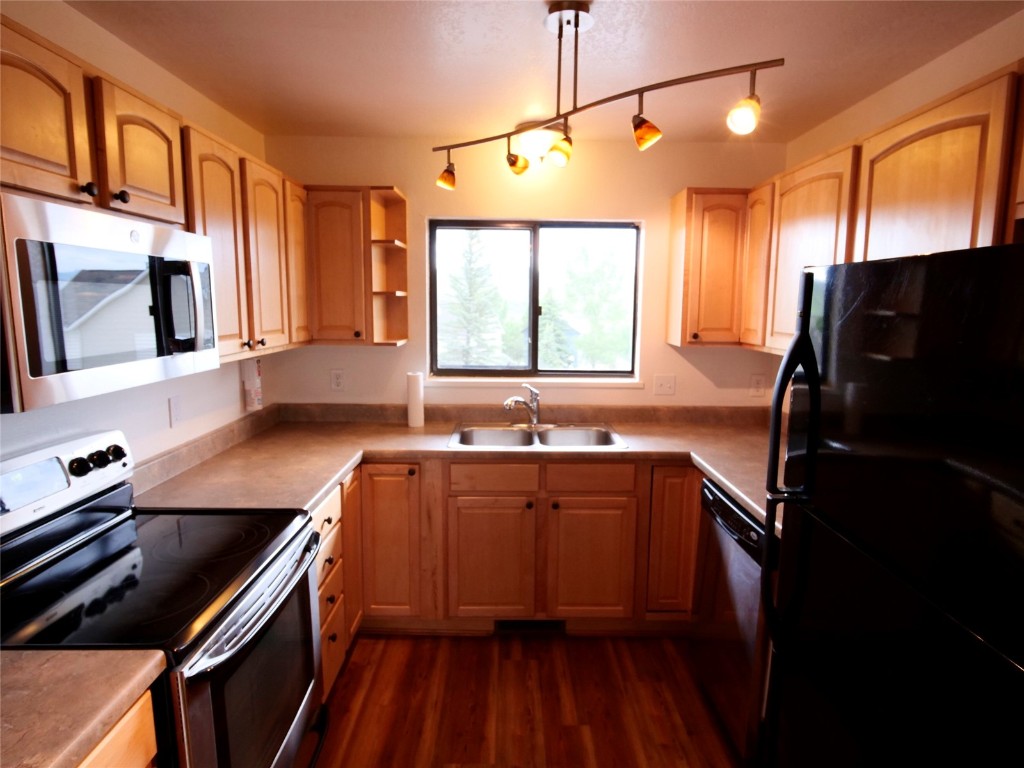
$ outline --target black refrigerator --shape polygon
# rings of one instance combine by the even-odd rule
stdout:
[[[772,404],[766,530],[781,520],[781,538],[766,537],[762,559],[762,594],[772,646],[760,745],[765,766],[1024,766],[1024,245],[1009,245],[805,270],[796,335],[780,367]]]

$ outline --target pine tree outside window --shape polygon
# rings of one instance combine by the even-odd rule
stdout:
[[[635,369],[639,228],[637,224],[541,222],[463,221],[431,221],[430,226],[431,371],[436,376],[631,376]]]

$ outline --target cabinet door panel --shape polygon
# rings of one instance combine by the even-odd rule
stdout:
[[[742,240],[744,221],[745,196],[736,194],[724,195],[703,194],[695,196],[691,222],[695,240],[688,255],[691,260],[691,287],[687,292],[688,307],[687,320],[688,340],[709,343],[736,343],[740,337],[738,331],[740,288],[739,276],[742,256]]]
[[[449,500],[448,536],[449,576],[449,614],[455,616],[532,616],[534,612],[535,556],[535,501],[528,497],[457,497]]]
[[[81,190],[81,186],[94,181],[88,125],[87,101],[84,74],[80,67],[17,33],[5,27],[0,45],[0,91],[3,95],[3,105],[0,111],[0,178],[4,184],[41,192],[77,202],[92,203],[92,198]]]
[[[342,190],[310,190],[308,198],[309,246],[312,257],[313,281],[311,331],[316,340],[372,342],[366,320],[366,274],[364,244],[368,217],[362,191]]]
[[[647,609],[651,611],[670,611],[687,612],[692,609],[697,547],[700,516],[700,487],[702,476],[700,470],[684,467],[656,467],[653,471],[650,547],[648,578]]]
[[[852,147],[782,176],[778,184],[774,215],[774,233],[773,256],[770,268],[769,303],[766,327],[766,346],[781,351],[786,349],[795,331],[798,293],[801,271],[806,267],[841,263],[847,260],[849,249],[849,226],[853,172],[856,150]]]
[[[364,611],[366,616],[418,616],[420,612],[420,537],[419,482],[415,467],[408,465],[369,465],[362,466]]]
[[[192,127],[186,127],[184,134],[185,148],[189,166],[186,189],[191,231],[208,236],[212,240],[218,340],[221,357],[237,355],[245,351],[244,342],[250,338],[243,227],[241,161],[237,152]]]
[[[292,344],[307,341],[310,337],[308,303],[308,289],[307,257],[305,237],[307,194],[304,188],[289,180],[285,180],[285,214],[287,275],[289,316],[289,337]]]
[[[253,337],[260,346],[269,348],[288,344],[288,309],[284,230],[283,178],[275,171],[247,159],[242,160],[243,194],[249,290],[251,304]]]
[[[100,193],[102,205],[129,213],[184,224],[185,216],[182,170],[181,126],[178,118],[98,77],[93,83],[96,108],[98,157],[104,172]],[[127,192],[128,201],[113,197]]]
[[[547,591],[549,613],[554,616],[573,617],[628,617],[632,615],[635,560],[636,513],[637,503],[636,498],[591,498],[561,497],[551,503],[549,517]]]
[[[767,301],[768,275],[772,237],[772,215],[774,200],[774,183],[768,183],[752,191],[747,198],[746,222],[741,275],[741,294],[740,341],[744,344],[763,346],[765,339],[765,317]]]
[[[871,260],[983,246],[1000,242],[1002,205],[999,198],[1005,172],[1003,161],[1011,139],[1008,124],[1011,83],[1008,76],[960,96],[867,139],[862,146],[857,234],[855,260]]]
[[[350,639],[356,635],[362,621],[363,613],[362,533],[361,484],[359,471],[354,471],[343,483],[342,526],[343,547],[345,554],[343,563],[345,583],[345,611],[347,632]]]

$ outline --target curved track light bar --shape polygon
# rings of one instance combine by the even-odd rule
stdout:
[[[575,115],[600,106],[653,91],[685,84],[745,73],[753,74],[760,70],[783,66],[786,59],[781,58],[724,68],[676,78],[636,88],[593,101],[547,118],[519,125],[511,131],[477,139],[432,147],[432,152],[449,151],[505,139],[534,129],[546,127],[562,122]]]

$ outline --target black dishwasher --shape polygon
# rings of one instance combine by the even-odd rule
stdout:
[[[695,677],[743,765],[751,764],[755,761],[766,679],[767,641],[760,603],[760,550],[765,528],[712,481],[704,479],[701,490],[701,517],[698,551],[698,574],[693,631],[689,642]]]

